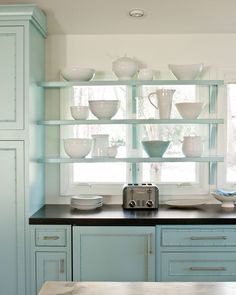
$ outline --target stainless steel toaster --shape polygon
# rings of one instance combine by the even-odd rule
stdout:
[[[134,183],[135,184],[128,184],[124,186],[123,191],[123,208],[126,209],[156,209],[158,208],[159,196],[159,190],[157,186],[155,184],[147,183],[138,184]]]

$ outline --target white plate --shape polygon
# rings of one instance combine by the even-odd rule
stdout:
[[[82,205],[84,206],[80,205],[77,205],[71,204],[71,207],[79,210],[92,210],[97,208],[103,206],[103,203],[95,205]]]
[[[165,204],[173,207],[188,208],[195,207],[193,206],[198,206],[202,205],[206,203],[204,200],[194,200],[184,199],[182,200],[170,200],[165,202]]]
[[[89,197],[85,197],[73,196],[75,197],[71,197],[71,204],[88,205],[92,205],[101,204],[99,203],[103,202],[103,197],[99,196]]]

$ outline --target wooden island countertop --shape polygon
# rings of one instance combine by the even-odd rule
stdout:
[[[53,282],[49,281],[44,283],[38,295],[181,295],[236,295],[236,282],[166,282],[134,282],[130,283],[124,282]]]

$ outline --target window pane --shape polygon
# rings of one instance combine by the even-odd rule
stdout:
[[[196,183],[197,179],[198,163],[184,163],[178,162],[176,163],[147,163],[141,164],[141,170],[142,172],[141,181],[146,182],[157,182],[172,183],[187,182]],[[200,130],[198,125],[173,125],[144,125],[141,129],[141,136],[143,140],[170,140],[171,142],[167,150],[164,155],[164,157],[183,157],[182,148],[182,140],[184,136],[195,135],[199,135]],[[174,103],[181,102],[192,102],[196,101],[196,87],[191,85],[189,86],[170,86],[165,88],[175,89],[176,90],[173,98],[171,114],[171,118],[181,118]],[[143,91],[138,103],[138,114],[139,118],[158,118],[159,116],[158,111],[152,106],[147,98],[148,94],[155,91],[156,87],[143,87]],[[147,156],[145,152],[143,152],[143,156]],[[156,105],[154,95],[153,100]]]
[[[124,163],[77,163],[73,165],[73,181],[76,182],[110,183],[126,183],[126,175],[127,165]],[[119,86],[96,86],[92,87],[74,87],[74,105],[88,105],[88,100],[108,100],[119,99],[121,103],[118,112],[113,118],[118,119],[126,118],[127,99],[126,98],[126,88]],[[92,137],[93,134],[109,134],[109,145],[119,145],[117,157],[126,157],[126,141],[127,125],[79,125],[73,127],[73,131],[74,137]],[[97,119],[90,111],[89,119]],[[91,155],[87,156],[91,158]]]
[[[226,156],[227,162],[227,171],[226,176],[227,174],[226,182],[231,182],[235,183],[236,181],[236,84],[230,84],[232,85],[228,85],[228,111],[227,132],[227,158]]]

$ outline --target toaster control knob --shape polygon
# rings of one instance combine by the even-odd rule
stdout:
[[[146,203],[147,207],[153,207],[153,205],[154,205],[152,200],[148,200]]]
[[[135,200],[131,200],[129,203],[129,206],[133,208],[136,206],[136,201]]]

